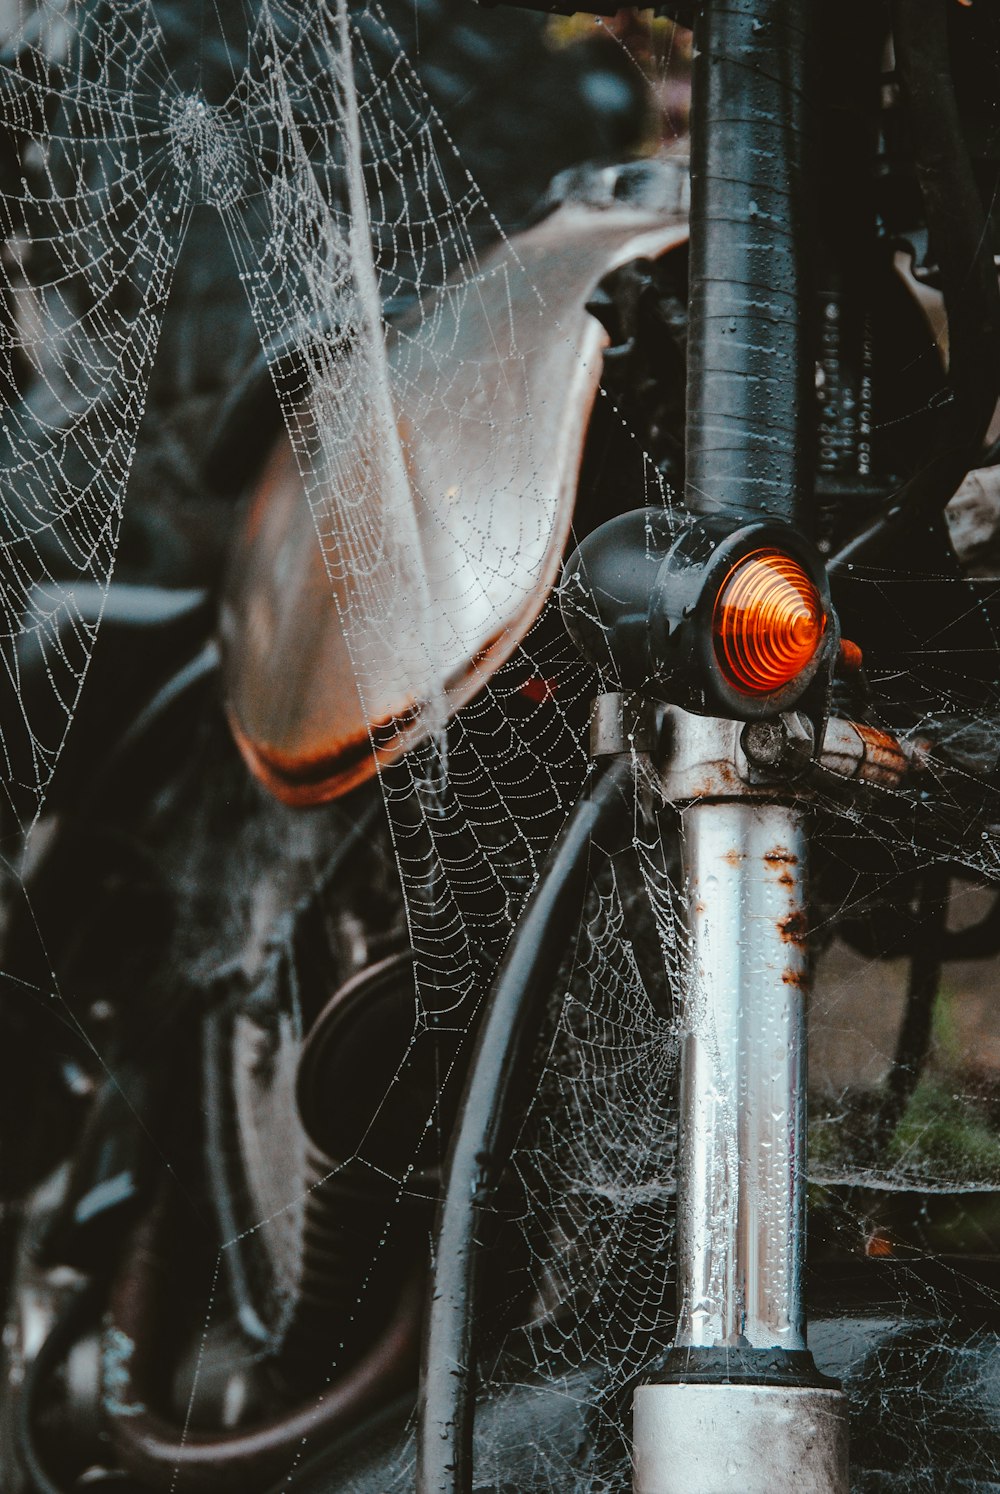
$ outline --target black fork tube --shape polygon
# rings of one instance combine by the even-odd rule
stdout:
[[[746,518],[766,514],[810,528],[812,363],[807,332],[806,268],[803,262],[808,80],[807,18],[811,0],[707,0],[696,21],[691,148],[691,217],[687,415],[686,504],[697,514],[727,510]]]

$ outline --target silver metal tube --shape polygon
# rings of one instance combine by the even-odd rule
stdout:
[[[805,1348],[803,1287],[806,1090],[804,997],[807,975],[804,931],[806,844],[800,811],[786,804],[717,800],[693,803],[683,812],[682,839],[691,969],[686,984],[685,1038],[682,1063],[678,1265],[678,1345]]]
[[[849,1494],[847,1423],[842,1393],[832,1389],[723,1384],[655,1384],[638,1387],[635,1394],[633,1494]]]

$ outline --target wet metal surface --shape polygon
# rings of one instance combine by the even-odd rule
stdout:
[[[728,1488],[743,1494],[848,1494],[847,1423],[841,1393],[832,1389],[716,1384],[647,1385],[637,1388],[635,1400],[637,1454],[633,1494],[719,1494]]]
[[[804,1241],[805,1068],[804,991],[807,977],[804,902],[805,838],[799,811],[787,805],[732,801],[693,804],[684,812],[682,836],[692,971],[686,1007],[682,1075],[678,1269],[680,1310],[678,1344],[700,1347],[746,1344],[795,1350],[805,1346],[801,1282]]]

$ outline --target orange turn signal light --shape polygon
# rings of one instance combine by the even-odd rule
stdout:
[[[746,555],[731,568],[719,591],[714,608],[713,638],[716,657],[725,678],[741,692],[757,695],[774,693],[791,683],[808,665],[820,648],[827,622],[820,594],[804,568],[790,556],[777,549],[761,549]]]

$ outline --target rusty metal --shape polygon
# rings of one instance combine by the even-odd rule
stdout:
[[[702,799],[754,796],[763,801],[774,799],[776,791],[794,789],[796,797],[805,797],[822,787],[827,774],[849,782],[893,789],[904,786],[930,765],[930,745],[923,739],[905,740],[879,727],[835,717],[826,722],[821,748],[814,753],[811,725],[798,712],[787,713],[772,720],[745,724],[714,717],[694,717],[674,707],[665,708],[659,736],[664,754],[660,770],[660,788],[665,801],[680,803]]]
[[[698,717],[677,707],[669,706],[664,710],[661,746],[660,789],[665,802],[681,803],[699,799],[724,798],[751,792],[750,775],[740,741],[744,723],[716,717]],[[773,790],[768,788],[768,797],[773,796]]]
[[[927,760],[926,743],[905,741],[884,730],[862,723],[835,718],[828,722],[817,761],[820,767],[844,779],[897,789],[913,772],[919,772]]]
[[[680,807],[689,965],[682,985],[685,990],[678,1195],[678,1345],[696,1348],[744,1345],[802,1350],[805,1345],[801,1281],[804,1229],[805,1143],[805,998],[808,986],[805,806],[825,771],[842,780],[894,788],[926,760],[926,744],[908,744],[870,725],[833,719],[813,760],[811,727],[797,712],[749,725],[668,708],[664,714],[660,784],[664,799]]]
[[[790,781],[808,765],[813,746],[812,729],[808,721],[797,712],[787,713],[771,721],[745,723],[718,717],[696,716],[675,706],[663,707],[659,738],[660,751],[660,789],[665,802],[682,803],[702,799],[724,799],[734,797],[755,797],[767,802],[774,800],[776,788],[788,792]],[[767,750],[758,756],[754,749],[763,745]]]
[[[808,1359],[803,1288],[806,1167],[806,1004],[809,982],[806,812],[812,789],[813,729],[799,713],[747,724],[668,710],[662,727],[660,789],[680,812],[686,947],[679,986],[683,992],[677,1238],[677,1354],[684,1370],[635,1389],[633,1432],[635,1494],[713,1494],[730,1485],[752,1494],[788,1489],[843,1494],[847,1488],[847,1436],[843,1394],[806,1376],[799,1384],[761,1386],[728,1371],[729,1356],[762,1354],[766,1363],[796,1361],[801,1374]],[[845,769],[883,771],[898,744],[865,728],[838,722],[831,743],[858,747]],[[714,1383],[687,1383],[687,1362],[722,1350]]]
[[[690,966],[685,981],[679,1170],[678,1286],[679,1304],[678,1344],[700,1348],[724,1346],[801,1350],[805,1344],[801,1281],[804,1253],[805,1127],[805,990],[808,978],[805,897],[806,842],[800,809],[788,804],[755,802],[749,795],[690,805],[681,814]]]
[[[537,226],[491,250],[466,280],[449,283],[423,310],[418,324],[389,335],[386,352],[407,491],[405,510],[371,478],[379,456],[370,449],[362,383],[352,436],[309,504],[289,439],[280,440],[253,495],[223,599],[221,633],[226,704],[236,741],[252,770],[275,795],[295,805],[322,802],[346,791],[403,754],[478,692],[523,639],[552,588],[569,531],[587,427],[599,384],[607,334],[585,305],[604,276],[631,260],[660,257],[687,238],[683,213],[613,202],[604,207],[566,203]]]

